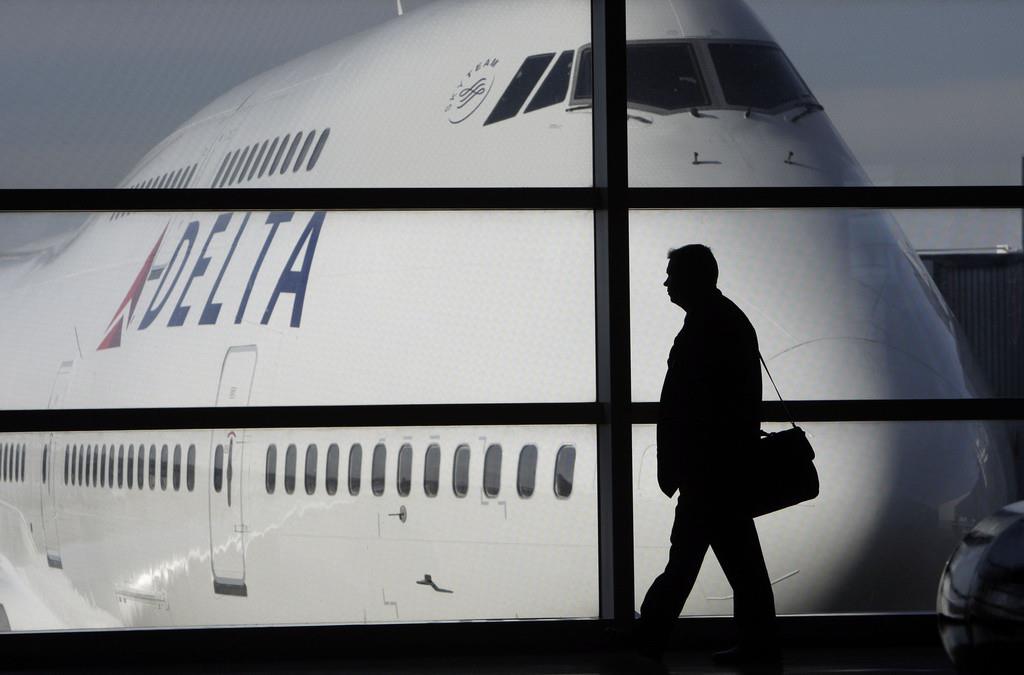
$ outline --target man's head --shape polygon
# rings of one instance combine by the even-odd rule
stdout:
[[[664,284],[673,303],[688,311],[700,300],[710,295],[717,285],[718,273],[717,261],[709,248],[701,244],[691,244],[680,248],[669,250],[667,276]]]

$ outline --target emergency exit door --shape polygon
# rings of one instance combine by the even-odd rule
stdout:
[[[215,594],[247,596],[245,576],[245,552],[247,529],[245,523],[243,499],[244,456],[247,430],[238,428],[222,428],[211,431],[209,459],[210,539],[212,568]],[[256,345],[234,346],[227,351],[221,370],[216,403],[217,407],[245,406],[249,403],[257,359]]]

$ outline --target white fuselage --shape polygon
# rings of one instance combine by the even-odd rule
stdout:
[[[597,616],[598,610],[596,430],[571,426],[260,429],[6,434],[0,445],[0,600],[14,629],[121,626],[405,621]],[[590,212],[465,212],[263,212],[95,215],[62,246],[7,265],[0,274],[3,409],[591,401],[595,399],[594,236]],[[226,93],[155,148],[125,180],[123,187],[197,187],[590,185],[591,112],[575,87],[589,38],[588,2],[517,2],[441,2],[275,69]],[[661,287],[667,248],[699,240],[713,247],[722,269],[721,287],[751,318],[776,381],[789,399],[954,398],[976,395],[951,315],[890,215],[863,211],[637,211],[630,216],[633,399],[656,401],[668,348],[682,320]],[[779,612],[929,611],[944,559],[970,526],[1011,499],[1008,442],[995,424],[950,422],[809,424],[821,481],[820,498],[757,521]],[[755,112],[711,102],[698,115],[630,105],[630,181],[634,186],[860,185],[867,179],[823,112],[790,107]],[[629,41],[694,44],[709,88],[722,87],[708,67],[708,39],[770,46],[772,38],[742,3],[714,0],[630,2]],[[633,437],[637,596],[664,565],[673,509],[654,481],[654,426],[637,425]],[[730,591],[717,565],[708,564],[686,606],[688,614],[730,611]],[[528,59],[549,54],[519,113],[485,125]],[[573,80],[556,104],[529,110],[567,52]],[[337,445],[336,491],[328,486],[333,445]],[[349,471],[355,445],[361,448],[359,472]],[[387,448],[383,465],[372,467],[377,445]],[[411,464],[399,465],[404,445],[411,447]],[[497,444],[501,460],[484,461]]]

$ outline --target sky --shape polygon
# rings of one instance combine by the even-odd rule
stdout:
[[[315,48],[395,18],[396,0],[0,0],[0,148],[0,188],[103,187],[115,185],[152,146],[219,94],[265,70]],[[1024,3],[1017,0],[748,0],[799,70],[876,185],[1020,184],[1024,151],[1024,47],[1018,32],[1024,21]],[[916,244],[928,249],[953,238],[970,242],[1021,244],[1021,215],[1010,211],[970,214],[971,230],[964,230],[962,213],[908,215],[900,219]],[[403,0],[404,11],[412,12],[433,0]]]

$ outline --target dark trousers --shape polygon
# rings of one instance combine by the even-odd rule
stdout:
[[[653,582],[643,601],[638,626],[640,640],[648,648],[659,652],[665,648],[673,625],[691,591],[708,548],[713,550],[734,592],[734,612],[740,644],[755,646],[775,643],[776,637],[774,597],[757,534],[752,518],[733,509],[713,505],[704,500],[690,499],[681,496],[677,505],[671,536],[669,560],[664,572]]]

